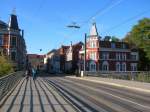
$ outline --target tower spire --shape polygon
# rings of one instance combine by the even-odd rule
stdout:
[[[13,8],[12,13],[12,15],[16,15],[16,8]]]
[[[92,26],[90,30],[90,35],[93,36],[98,36],[97,27],[96,26],[96,22],[93,22]]]
[[[10,29],[19,30],[18,22],[16,14],[16,9],[15,7],[12,11],[12,14],[10,15],[9,26]]]

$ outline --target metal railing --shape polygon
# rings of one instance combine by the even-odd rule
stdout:
[[[19,72],[12,73],[8,75],[1,78],[0,79],[0,102],[4,96],[16,85],[19,80],[23,77],[24,73],[23,71],[19,71]]]
[[[150,84],[150,71],[123,71],[119,72],[113,71],[97,71],[99,72],[86,71],[86,75],[89,76],[95,76],[107,78],[119,79],[128,80],[132,80],[144,82],[149,82]]]

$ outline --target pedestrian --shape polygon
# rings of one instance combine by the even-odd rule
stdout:
[[[29,75],[29,74],[28,70],[25,71],[26,78],[28,81]]]
[[[34,81],[36,77],[36,71],[33,67],[32,70],[32,75]]]

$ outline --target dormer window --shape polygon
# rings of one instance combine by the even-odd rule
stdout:
[[[115,43],[111,43],[111,48],[116,48]]]
[[[126,49],[126,44],[123,43],[122,46],[123,49]]]

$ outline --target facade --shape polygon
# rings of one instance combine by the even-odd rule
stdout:
[[[44,59],[48,61],[45,63],[46,65],[47,72],[52,73],[60,73],[61,72],[60,67],[60,55],[59,50],[53,49],[53,50],[48,53],[47,52],[46,59]]]
[[[48,53],[47,52],[46,56],[44,60],[46,61],[44,61],[48,72],[51,73],[63,73],[61,72],[67,73],[71,73],[76,72],[74,71],[78,69],[78,68],[79,52],[82,47],[83,43],[81,42],[78,43],[73,45],[71,44],[70,46],[66,46],[62,45],[59,49],[54,49]]]
[[[97,30],[96,23],[94,23],[91,28],[90,32],[90,36],[87,38],[86,45],[86,70],[91,71],[137,71],[137,67],[139,58],[137,49],[131,47],[128,43],[122,42],[114,42],[107,39],[102,40],[98,34]],[[80,52],[80,57],[79,66],[83,71],[84,64],[83,66],[84,53],[84,49],[82,48]]]
[[[26,46],[24,38],[24,31],[20,29],[19,29],[17,17],[15,14],[11,14],[10,17],[9,23],[8,24],[0,20],[0,55],[3,55],[9,58],[11,61],[15,70],[20,70],[25,68],[26,62],[26,55],[27,51],[26,50]]]
[[[65,72],[74,73],[77,69],[78,71],[78,64],[79,56],[79,52],[83,45],[83,43],[81,42],[77,43],[73,45],[72,46],[72,42],[69,48],[66,53],[66,57],[65,66],[66,70],[65,68]]]
[[[37,68],[41,70],[44,70],[44,58],[45,56],[44,55],[32,54],[27,54],[28,63],[29,63],[31,67]]]

